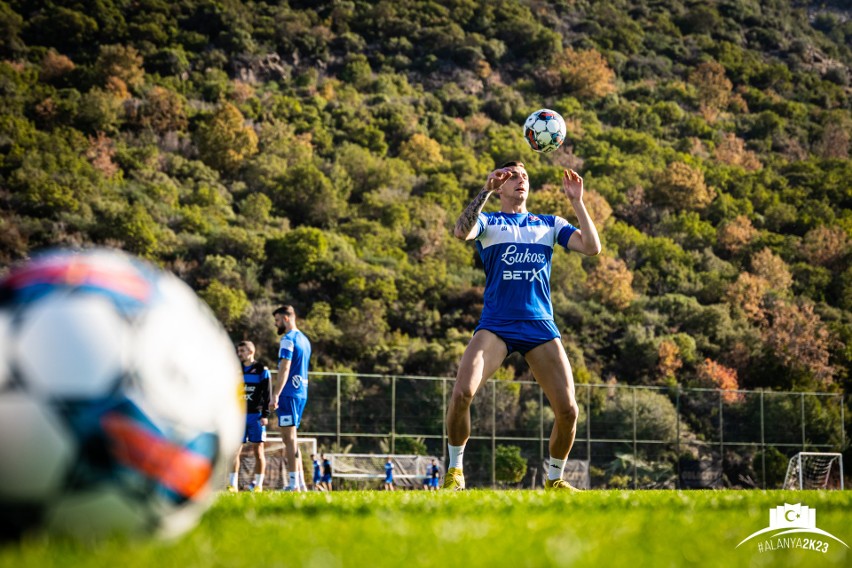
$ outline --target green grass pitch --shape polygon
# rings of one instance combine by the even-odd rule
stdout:
[[[760,536],[736,548],[740,540],[769,525],[769,509],[785,503],[802,503],[816,509],[816,526],[852,545],[852,492],[714,491],[591,491],[575,494],[534,491],[475,490],[463,492],[393,492],[365,491],[295,494],[277,492],[221,494],[196,529],[174,541],[113,539],[95,544],[42,537],[0,547],[0,567],[183,567],[302,567],[319,568],[352,566],[361,568],[434,566],[449,567],[631,566],[852,566],[852,550],[829,538],[813,534],[795,534],[787,536],[828,542],[828,552],[798,549],[758,551]]]

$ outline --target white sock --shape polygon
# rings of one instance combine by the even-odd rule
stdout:
[[[229,474],[229,486],[236,487],[237,487],[238,479],[238,474],[233,472]]]
[[[289,483],[288,487],[292,489],[294,489],[298,487],[297,477],[297,473],[295,472],[290,472],[288,473],[289,479]]]
[[[448,444],[449,459],[449,463],[448,468],[456,468],[463,469],[463,456],[464,452],[465,444],[459,446],[455,446]]]
[[[264,479],[265,475],[263,474],[255,474],[255,478],[254,482],[255,488],[260,489],[262,489]]]
[[[560,460],[550,456],[549,461],[549,465],[547,473],[548,480],[552,480],[561,479],[568,458]]]
[[[306,490],[306,486],[304,476],[304,472],[300,470],[300,471],[297,472],[297,479],[299,488],[303,490]]]

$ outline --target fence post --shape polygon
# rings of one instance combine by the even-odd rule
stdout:
[[[761,463],[762,475],[762,488],[766,490],[766,474],[765,451],[766,453],[765,444],[765,425],[764,402],[764,389],[760,388],[760,425],[761,447]]]
[[[336,398],[337,402],[336,415],[336,435],[338,450],[340,449],[341,443],[341,375],[338,373],[336,376]]]
[[[545,459],[544,448],[544,415],[543,390],[540,385],[536,383],[539,391],[539,407],[540,411],[539,430],[540,454],[540,463]]]
[[[637,436],[637,423],[636,388],[631,386],[633,409],[633,488],[638,489],[637,464],[638,457]]]
[[[676,393],[676,489],[681,489],[680,482],[680,423],[681,422],[680,415],[680,402],[681,386],[677,384]]]
[[[442,419],[441,417],[442,425],[442,463],[447,464],[447,430],[446,426],[447,404],[447,382],[446,378],[442,378]]]
[[[719,427],[720,449],[720,461],[724,470],[724,433],[723,410],[723,393],[722,389],[718,389],[719,395]]]
[[[586,415],[587,425],[586,432],[587,454],[587,459],[589,463],[589,470],[590,474],[589,476],[591,479],[591,410],[591,385],[587,383],[586,388],[587,394],[586,401],[587,399]]]
[[[395,443],[396,431],[395,427],[396,405],[396,387],[397,377],[392,375],[391,380],[392,381],[391,398],[391,453],[395,455]]]
[[[844,395],[837,395],[839,401],[840,407],[840,422],[841,444],[841,449],[846,447],[845,438],[845,430]]]
[[[492,421],[491,444],[492,453],[491,476],[491,482],[492,488],[496,488],[496,387],[497,381],[493,379],[491,380],[492,387]]]
[[[800,452],[797,456],[798,462],[798,469],[799,485],[798,489],[804,489],[803,480],[802,456]],[[786,479],[785,482],[786,485]]]

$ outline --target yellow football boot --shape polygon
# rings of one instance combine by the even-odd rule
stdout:
[[[443,488],[445,490],[453,490],[460,491],[465,489],[465,482],[463,472],[461,468],[448,468],[444,479]]]
[[[553,480],[547,479],[545,485],[545,489],[552,490],[565,490],[573,492],[579,492],[580,490],[576,488],[571,485],[566,481],[562,479],[557,479]]]

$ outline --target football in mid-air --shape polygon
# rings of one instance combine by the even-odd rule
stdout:
[[[555,111],[548,109],[539,109],[528,116],[524,124],[524,137],[532,149],[537,152],[548,153],[558,149],[564,142],[566,135],[566,126],[562,116]]]
[[[79,252],[60,250],[41,255],[11,270],[0,282],[0,535],[16,537],[35,532],[64,533],[89,539],[116,533],[131,535],[176,535],[194,526],[208,505],[214,489],[225,481],[224,467],[232,460],[244,428],[244,407],[237,398],[243,376],[232,343],[207,306],[178,278],[126,254],[100,249]]]

